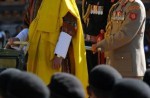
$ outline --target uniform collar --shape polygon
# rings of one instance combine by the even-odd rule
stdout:
[[[120,5],[123,7],[131,0],[119,0]]]

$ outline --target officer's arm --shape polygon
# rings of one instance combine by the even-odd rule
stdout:
[[[132,41],[133,38],[137,35],[138,31],[141,27],[144,22],[145,18],[145,8],[137,3],[133,3],[128,9],[126,13],[127,13],[127,16],[125,18],[125,20],[124,20],[122,25],[118,33],[113,34],[108,37],[107,37],[102,41],[99,43],[97,43],[97,47],[102,47],[100,48],[104,51],[108,51],[114,49],[116,49],[127,44]],[[140,32],[143,33],[145,32]]]

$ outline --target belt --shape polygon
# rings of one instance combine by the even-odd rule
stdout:
[[[91,35],[85,34],[85,41],[95,43],[97,42],[97,36],[93,36]]]

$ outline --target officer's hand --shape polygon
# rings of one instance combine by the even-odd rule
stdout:
[[[21,41],[17,38],[13,37],[14,38],[9,38],[7,44],[5,46],[6,49],[11,48],[11,44],[13,46],[14,45],[14,41]]]
[[[95,44],[93,44],[92,47],[93,54],[95,54],[97,51],[97,45]]]
[[[53,60],[53,63],[52,68],[56,70],[59,70],[61,66],[63,58],[61,57],[59,57],[55,56]]]

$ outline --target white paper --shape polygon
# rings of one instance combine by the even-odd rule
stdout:
[[[66,53],[67,55],[68,49],[72,38],[73,37],[68,34],[64,32],[61,32],[59,38],[59,39],[56,46],[55,50],[55,54],[59,55],[64,58],[66,58]]]

